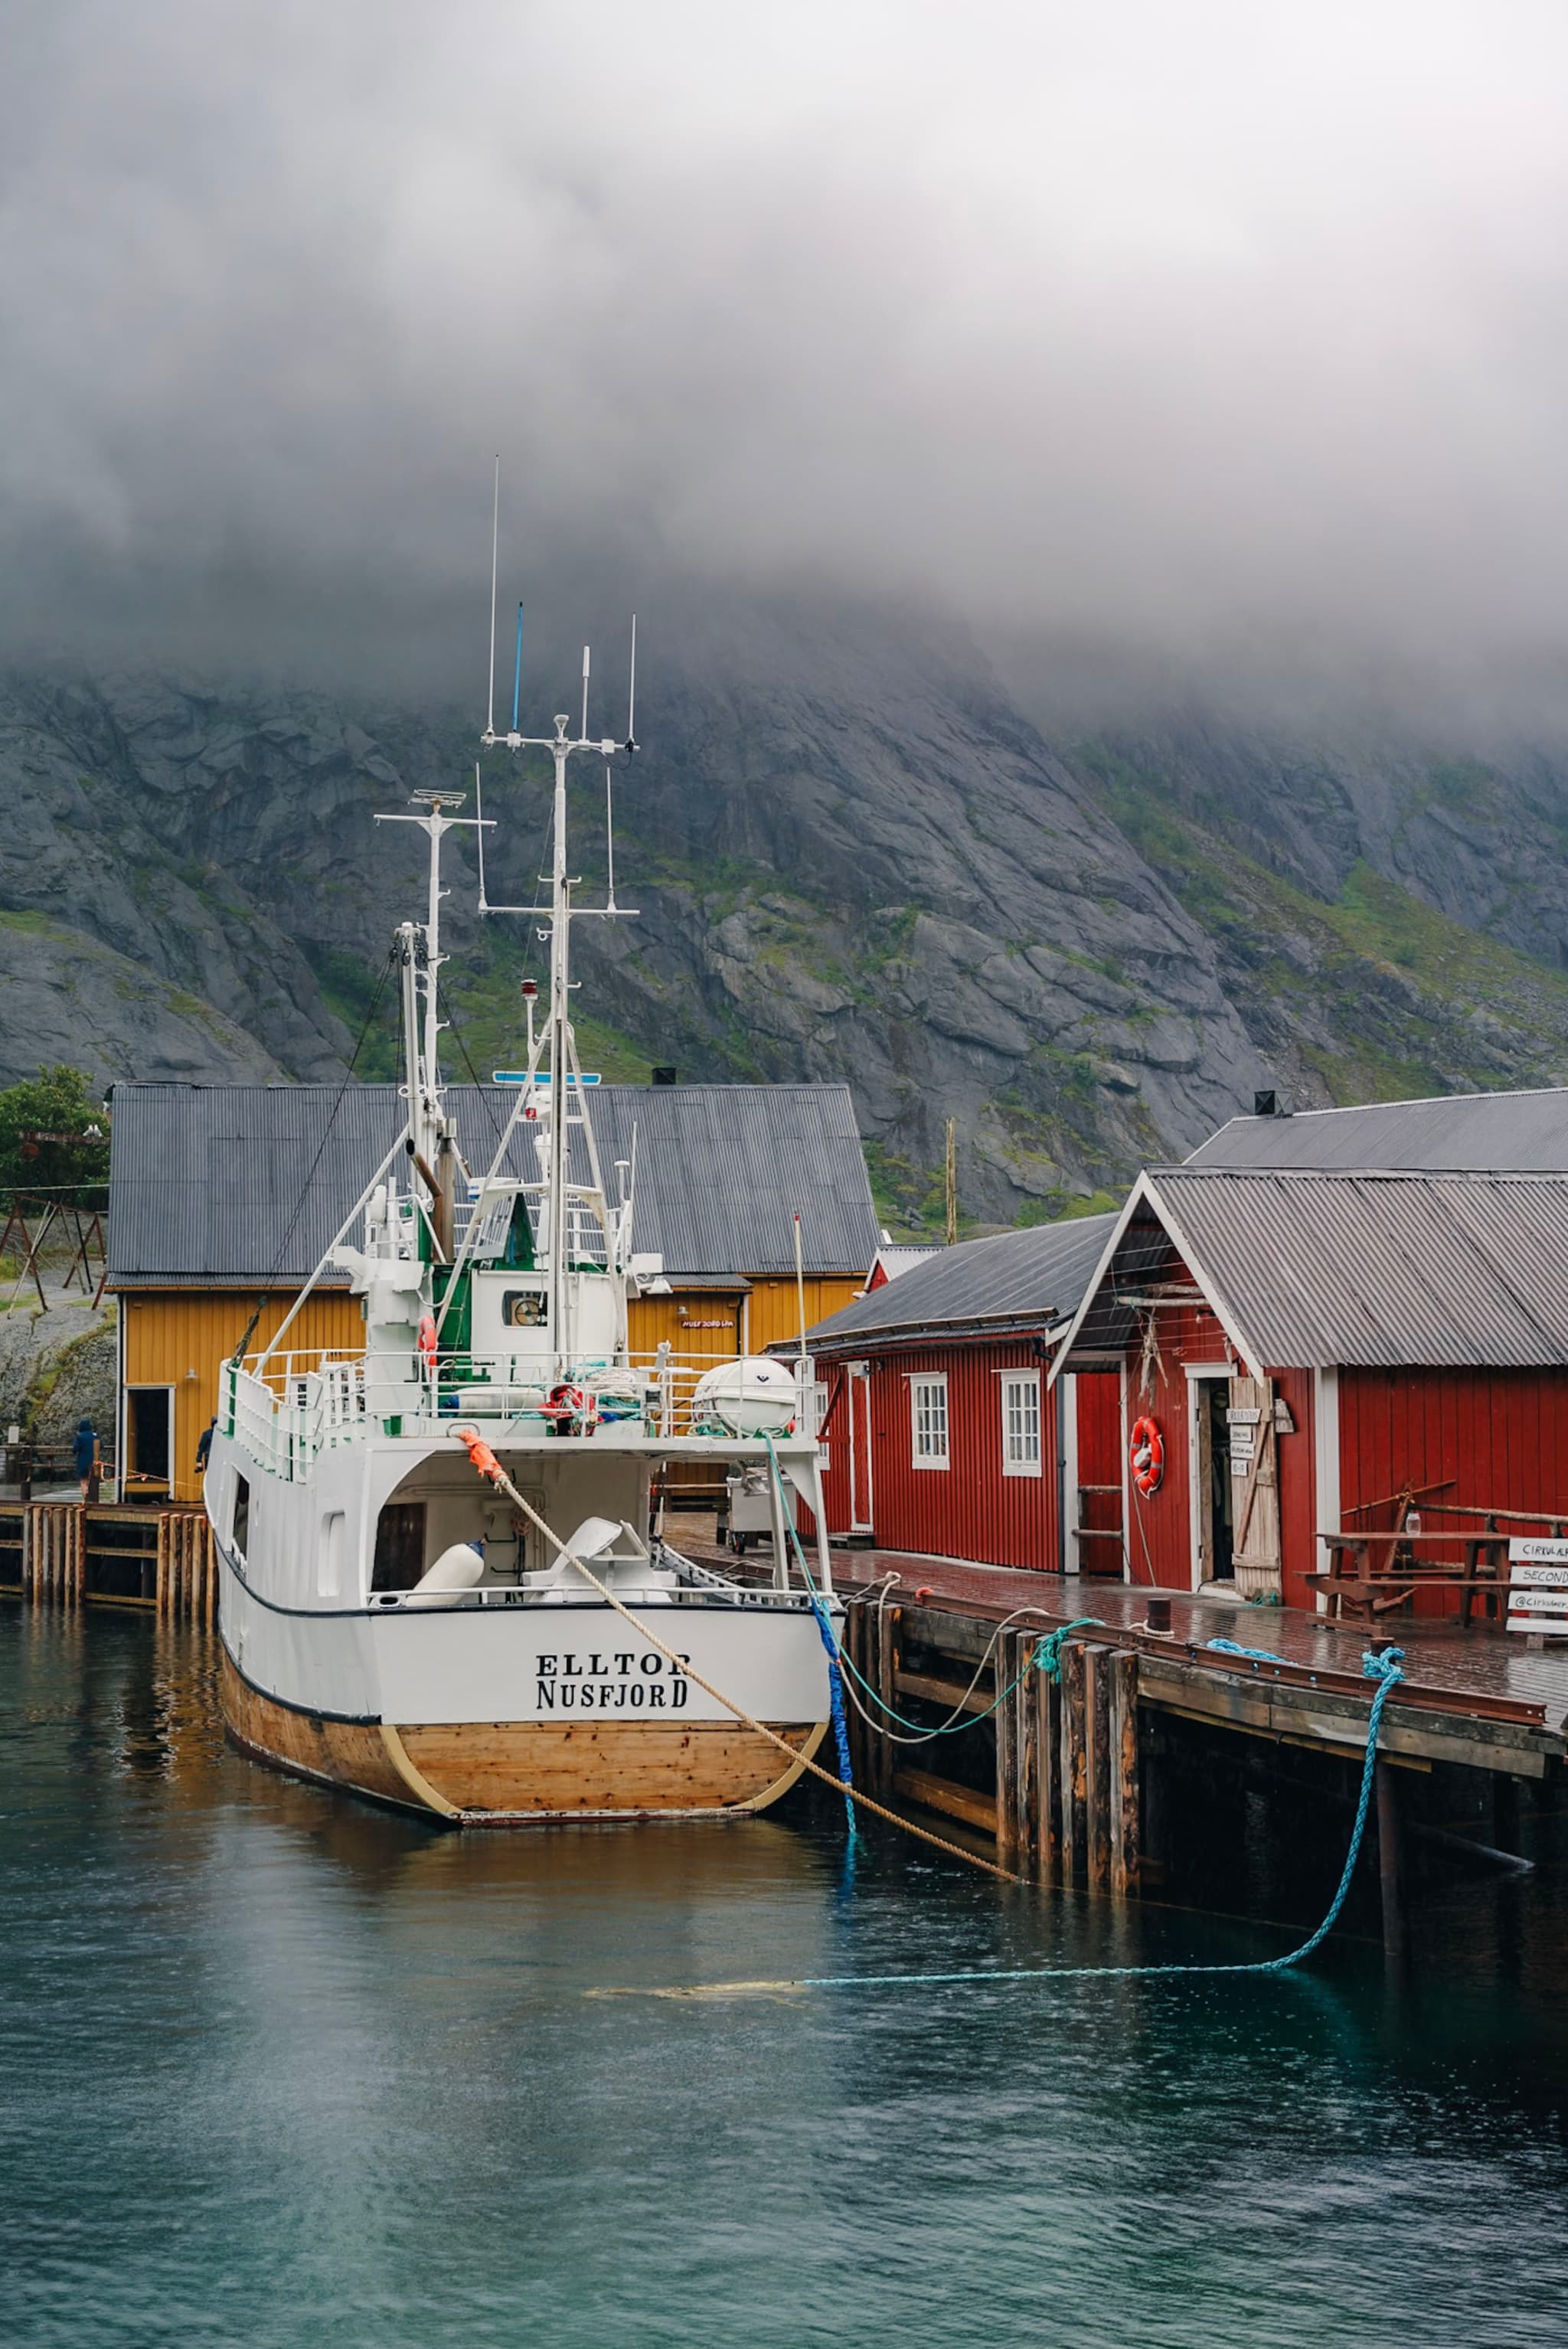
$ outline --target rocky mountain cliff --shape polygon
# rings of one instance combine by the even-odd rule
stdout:
[[[610,1075],[672,1061],[689,1077],[841,1077],[853,1087],[884,1206],[908,1226],[937,1211],[944,1120],[957,1116],[965,1216],[1006,1222],[1099,1202],[1144,1157],[1181,1152],[1271,1082],[1302,1103],[1568,1075],[1568,762],[1543,752],[1488,761],[1414,749],[1304,747],[1204,719],[1052,740],[1024,717],[974,653],[909,621],[739,604],[648,632],[641,754],[616,787],[616,892],[636,921],[583,925],[578,950],[591,1052]],[[0,852],[0,1079],[61,1058],[115,1077],[322,1078],[342,1071],[369,1013],[359,1072],[391,1072],[390,989],[374,993],[393,921],[420,904],[414,836],[372,821],[423,784],[461,782],[473,763],[472,719],[445,709],[370,715],[360,697],[143,674],[11,678],[0,693],[0,766],[10,819]],[[526,919],[477,920],[470,834],[451,859],[453,1067],[516,1054],[516,981],[539,948]],[[532,902],[548,809],[544,766],[485,761],[490,901]],[[595,766],[578,784],[573,868],[603,887],[603,776]]]

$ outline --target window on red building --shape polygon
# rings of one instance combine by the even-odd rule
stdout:
[[[949,1434],[947,1381],[945,1374],[914,1377],[910,1381],[913,1464],[917,1469],[946,1469],[949,1465]]]
[[[1036,1372],[1007,1372],[999,1381],[1003,1465],[1004,1475],[1038,1476],[1041,1473],[1041,1429],[1039,1373]]]

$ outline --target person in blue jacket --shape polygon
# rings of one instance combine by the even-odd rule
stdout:
[[[98,1461],[98,1440],[89,1419],[84,1415],[80,1420],[74,1439],[74,1461],[83,1500],[90,1499],[89,1486],[95,1480]]]

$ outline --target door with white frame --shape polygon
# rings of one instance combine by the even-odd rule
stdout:
[[[868,1538],[874,1533],[872,1473],[872,1411],[871,1406],[872,1381],[869,1363],[853,1361],[847,1365],[847,1392],[850,1536]]]
[[[1226,1363],[1187,1365],[1188,1393],[1191,1581],[1194,1589],[1208,1583],[1232,1583],[1234,1579],[1234,1484],[1232,1455],[1232,1428],[1229,1410],[1233,1365]]]

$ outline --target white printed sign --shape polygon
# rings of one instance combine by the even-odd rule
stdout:
[[[1232,1428],[1254,1427],[1261,1422],[1262,1414],[1258,1408],[1231,1408],[1225,1414]]]
[[[1513,1537],[1509,1544],[1511,1583],[1507,1629],[1525,1633],[1553,1631],[1568,1634],[1568,1540],[1553,1537]]]
[[[1516,1584],[1511,1591],[1509,1599],[1510,1612],[1546,1615],[1568,1615],[1568,1588],[1520,1588]]]

